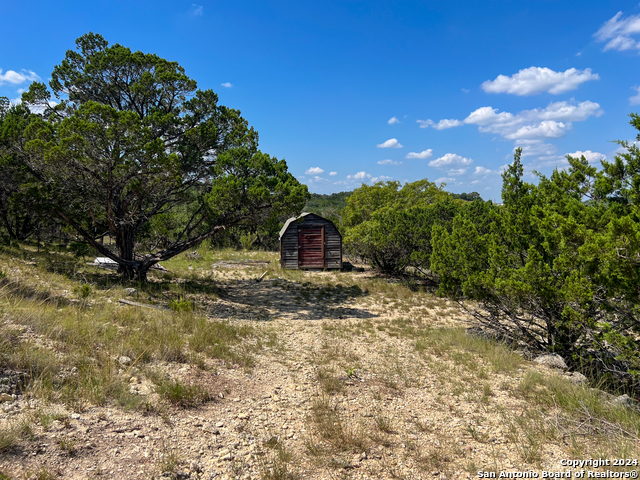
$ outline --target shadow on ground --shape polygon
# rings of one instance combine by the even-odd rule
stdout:
[[[221,289],[219,294],[221,301],[210,306],[208,313],[214,317],[231,317],[261,320],[269,320],[277,318],[288,318],[292,320],[318,320],[325,319],[358,318],[364,319],[378,317],[364,308],[344,306],[344,303],[356,298],[368,296],[359,286],[346,287],[339,284],[331,285],[318,285],[308,282],[302,283],[279,279],[260,282],[250,279],[241,280],[229,280]]]

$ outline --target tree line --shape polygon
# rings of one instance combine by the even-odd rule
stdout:
[[[410,274],[434,285],[439,294],[460,301],[490,333],[532,352],[559,353],[572,367],[637,393],[640,388],[640,150],[635,142],[617,141],[623,151],[611,162],[603,161],[600,169],[581,158],[567,157],[568,168],[555,170],[549,177],[539,174],[537,184],[525,182],[520,148],[516,150],[513,163],[502,174],[502,205],[480,200],[462,201],[427,180],[401,185],[397,181],[359,187],[348,199],[342,214],[346,248],[383,272],[394,275]],[[640,132],[640,116],[631,113],[631,124]]]

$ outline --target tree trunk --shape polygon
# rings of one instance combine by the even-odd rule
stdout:
[[[118,273],[122,274],[125,279],[137,281],[147,281],[146,275],[150,265],[145,265],[143,261],[135,260],[135,237],[133,229],[128,228],[124,228],[116,233],[116,242],[119,252],[119,257],[129,263],[125,264],[119,264]]]

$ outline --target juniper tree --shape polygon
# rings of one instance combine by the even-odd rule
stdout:
[[[41,202],[62,222],[71,227],[97,251],[118,263],[120,272],[128,279],[145,279],[150,266],[194,247],[202,241],[231,226],[246,222],[257,222],[276,212],[296,213],[301,210],[308,196],[307,190],[287,170],[286,162],[258,151],[258,135],[237,110],[220,105],[216,94],[210,90],[200,90],[179,64],[149,53],[135,52],[119,44],[111,45],[100,35],[89,32],[76,40],[77,49],[67,51],[65,59],[54,68],[49,86],[35,82],[23,96],[24,102],[43,111],[41,118],[29,127],[30,140],[26,145],[27,165],[39,181]],[[171,212],[187,202],[193,205],[168,244],[158,250],[141,255],[135,251],[137,239],[154,217]],[[118,251],[112,251],[96,240],[106,233],[115,239]]]

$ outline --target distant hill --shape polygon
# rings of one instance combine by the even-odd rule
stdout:
[[[334,193],[329,195],[312,193],[310,199],[305,206],[304,211],[317,214],[327,218],[331,216],[337,216],[340,211],[346,206],[346,201],[352,193],[351,191],[345,192]]]
[[[452,196],[457,199],[461,199],[466,201],[483,200],[479,193],[477,192],[472,192],[470,193],[462,193],[458,194],[452,193]]]

